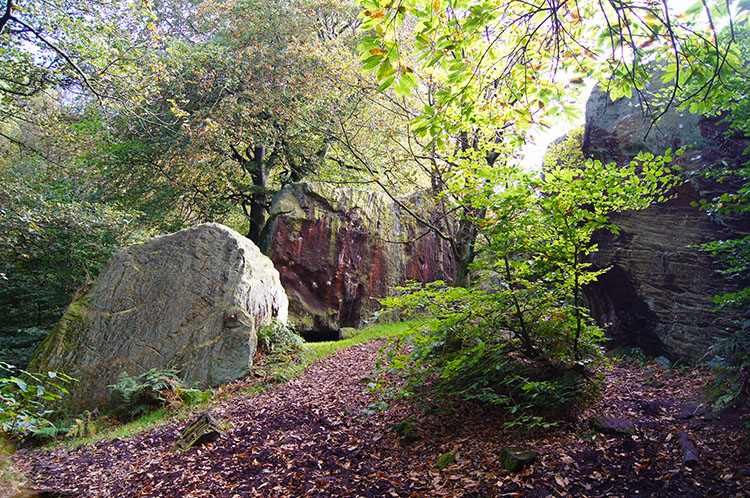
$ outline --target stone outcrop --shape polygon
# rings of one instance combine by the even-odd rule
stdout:
[[[380,308],[377,299],[388,295],[408,280],[423,282],[438,280],[450,281],[453,274],[453,261],[449,246],[417,223],[384,193],[337,187],[322,183],[302,183],[285,186],[274,198],[262,246],[277,268],[290,302],[290,317],[307,339],[336,338],[341,327],[358,327]],[[403,200],[419,212],[430,212],[427,202],[415,197]]]
[[[611,344],[641,347],[648,354],[698,360],[715,341],[735,328],[738,318],[727,312],[715,313],[711,297],[736,290],[742,282],[729,282],[716,273],[717,266],[710,256],[696,248],[696,244],[750,233],[750,219],[710,216],[690,204],[703,198],[710,199],[727,187],[704,177],[702,173],[720,164],[738,165],[748,159],[742,155],[748,143],[745,139],[725,137],[726,125],[717,124],[720,120],[671,109],[651,129],[652,115],[643,112],[636,97],[611,102],[605,92],[595,89],[587,104],[583,149],[587,156],[607,162],[627,163],[641,150],[659,154],[670,148],[690,146],[680,160],[686,182],[673,190],[674,198],[641,211],[616,214],[612,219],[622,229],[618,235],[601,232],[593,236],[599,247],[592,260],[597,267],[614,267],[586,290],[593,315],[600,325],[607,325]],[[650,91],[660,89],[657,83]]]
[[[80,380],[72,385],[68,408],[75,411],[92,409],[109,396],[108,385],[114,384],[123,370],[135,376],[153,368],[176,367],[185,382],[202,386],[213,386],[243,377],[247,372],[254,356],[257,342],[256,327],[274,317],[282,321],[287,319],[288,301],[273,265],[252,242],[225,226],[213,223],[199,225],[122,250],[112,257],[87,294],[70,306],[58,325],[32,356],[31,368],[64,371]]]

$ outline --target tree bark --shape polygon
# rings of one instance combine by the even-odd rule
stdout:
[[[676,433],[680,448],[683,453],[683,464],[688,467],[694,467],[698,465],[699,461],[699,452],[697,448],[691,440],[689,434],[683,430]]]
[[[252,148],[248,147],[243,154],[231,145],[232,156],[251,177],[253,184],[253,188],[249,195],[249,203],[243,203],[243,211],[248,212],[247,206],[249,205],[249,209],[250,227],[247,236],[254,243],[259,244],[262,231],[265,225],[266,220],[267,188],[268,177],[267,150],[265,145],[257,145]]]
[[[266,215],[266,199],[267,195],[266,190],[268,177],[266,169],[266,147],[261,145],[254,148],[253,154],[252,167],[249,171],[255,188],[251,195],[250,210],[250,226],[248,238],[255,243],[259,244],[262,231],[265,225]]]
[[[3,10],[3,14],[0,18],[0,36],[3,32],[5,27],[11,18],[12,7],[13,1],[11,0],[6,0],[5,4],[5,8]]]
[[[172,448],[172,452],[178,449],[185,450],[194,446],[199,446],[214,441],[223,434],[223,431],[218,423],[208,412],[205,412],[187,426],[182,432]]]

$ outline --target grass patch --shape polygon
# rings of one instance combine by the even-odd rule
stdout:
[[[44,446],[62,445],[74,449],[104,440],[108,441],[116,438],[125,439],[153,429],[168,422],[178,420],[186,420],[194,416],[196,411],[208,410],[212,406],[237,396],[246,395],[257,395],[276,385],[284,383],[302,374],[307,367],[348,347],[375,339],[404,337],[422,324],[420,320],[404,322],[382,323],[353,331],[350,336],[338,341],[306,343],[304,348],[295,353],[285,352],[278,354],[269,354],[259,359],[253,371],[262,373],[261,379],[246,379],[242,389],[243,381],[212,389],[210,399],[191,406],[186,406],[176,411],[162,408],[144,415],[129,423],[101,429],[99,433],[88,437],[53,441]]]
[[[423,323],[421,320],[411,320],[413,321],[402,322],[382,323],[354,331],[351,336],[339,341],[308,343],[307,346],[312,353],[314,361],[326,358],[345,348],[372,340],[383,338],[388,338],[403,337],[407,335]]]
[[[185,406],[176,411],[165,407],[147,413],[128,423],[113,425],[103,424],[96,434],[84,437],[56,439],[45,444],[46,448],[61,446],[71,449],[76,449],[103,441],[110,441],[114,439],[126,439],[147,431],[154,429],[168,422],[186,420],[194,416],[195,412],[205,410],[210,406],[211,402],[207,401],[191,406]]]
[[[293,353],[288,352],[266,355],[258,359],[253,371],[261,376],[261,380],[256,382],[248,383],[247,391],[251,396],[265,391],[275,385],[284,383],[300,375],[307,368],[318,361],[325,359],[346,348],[376,339],[386,339],[406,336],[424,322],[417,320],[405,322],[380,323],[361,329],[354,330],[349,336],[342,340],[321,342],[306,343],[302,349]],[[218,394],[218,400],[223,401],[237,394],[233,392]],[[221,392],[221,387],[216,390]]]

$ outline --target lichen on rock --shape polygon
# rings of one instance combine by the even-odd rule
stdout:
[[[79,379],[72,387],[66,407],[74,411],[92,409],[110,396],[106,385],[113,384],[124,369],[135,376],[152,368],[177,368],[185,382],[203,387],[217,385],[243,377],[249,369],[257,344],[256,327],[272,318],[287,321],[288,301],[274,266],[252,242],[225,226],[209,222],[127,248],[113,256],[87,294],[70,306],[55,329],[35,352],[31,361],[31,368],[63,371]]]

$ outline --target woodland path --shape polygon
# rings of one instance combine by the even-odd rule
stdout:
[[[370,375],[381,343],[376,341],[349,348],[309,368],[298,378],[255,397],[237,396],[211,409],[211,414],[232,426],[214,443],[176,453],[168,451],[187,422],[173,423],[127,440],[101,442],[78,450],[22,451],[16,455],[17,465],[39,490],[66,497],[155,497],[174,498],[221,497],[407,497],[596,496],[732,497],[747,496],[750,464],[747,412],[735,411],[718,420],[713,414],[692,415],[693,402],[704,379],[699,370],[681,374],[672,370],[619,366],[607,372],[603,399],[576,422],[520,438],[503,428],[503,418],[481,407],[469,407],[448,417],[424,419],[414,408],[397,403],[384,413],[365,413],[374,400],[362,379]],[[585,422],[593,413],[632,418],[640,428],[635,436],[605,436],[592,434]],[[518,475],[503,470],[498,457],[503,446],[521,444],[539,452],[538,461]],[[699,446],[702,460],[695,469],[686,468],[674,433],[686,429]],[[392,426],[412,415],[421,439],[405,446]],[[457,462],[440,471],[434,464],[447,451],[457,451]],[[247,386],[237,382],[226,387],[227,392],[244,390]]]

